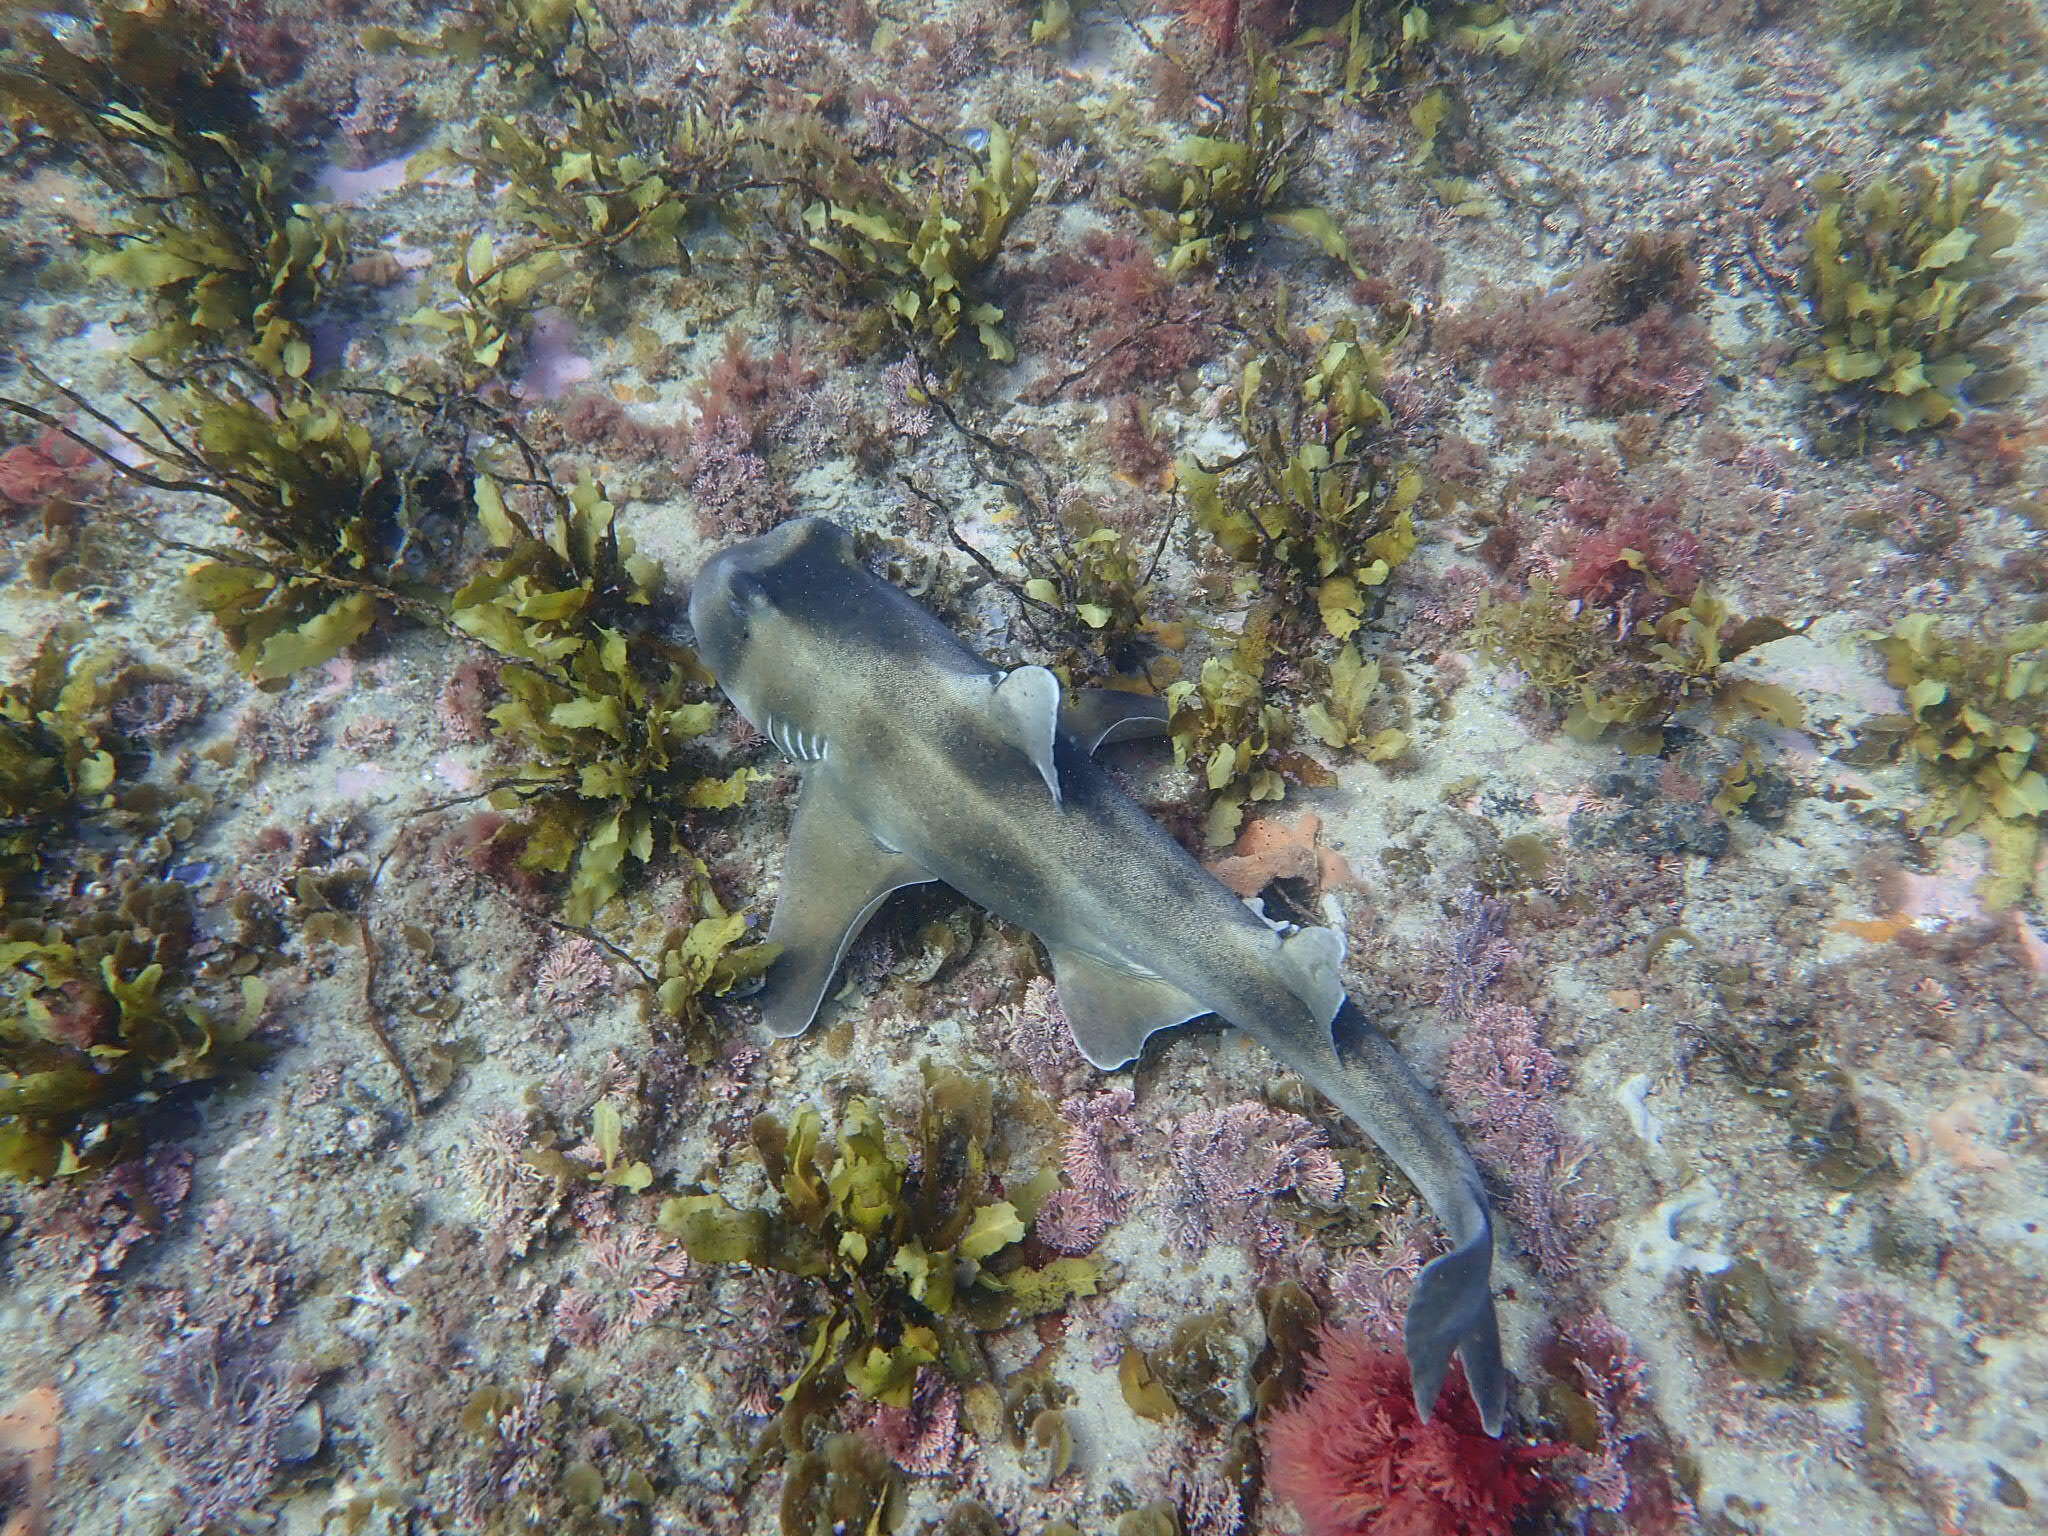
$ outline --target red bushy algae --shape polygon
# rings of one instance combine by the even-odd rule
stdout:
[[[1510,1536],[1513,1518],[1544,1495],[1546,1484],[1538,1465],[1566,1448],[1487,1436],[1458,1370],[1427,1425],[1415,1413],[1408,1367],[1399,1352],[1385,1348],[1359,1329],[1324,1328],[1319,1337],[1319,1354],[1308,1366],[1304,1394],[1270,1420],[1264,1436],[1269,1487],[1296,1508],[1308,1536]]]

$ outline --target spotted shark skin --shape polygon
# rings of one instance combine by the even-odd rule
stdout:
[[[1328,927],[1281,932],[1213,878],[1092,760],[1100,744],[1164,732],[1164,706],[1147,696],[1096,690],[1062,709],[1058,681],[1042,667],[1004,671],[976,655],[915,600],[861,566],[846,531],[825,519],[799,519],[713,555],[692,586],[690,616],[699,653],[739,711],[798,766],[801,787],[769,939],[783,946],[760,995],[766,1026],[777,1036],[801,1035],[815,1019],[851,942],[893,890],[939,880],[1045,944],[1078,1048],[1100,1069],[1127,1066],[1153,1032],[1211,1012],[1256,1038],[1359,1125],[1416,1186],[1448,1232],[1452,1247],[1417,1276],[1404,1335],[1418,1411],[1429,1419],[1453,1354],[1459,1356],[1487,1432],[1500,1432],[1507,1390],[1490,1282],[1493,1243],[1490,1204],[1471,1158],[1413,1070],[1346,993],[1339,975],[1343,941]]]

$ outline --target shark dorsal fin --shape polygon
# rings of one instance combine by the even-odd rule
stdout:
[[[1344,939],[1334,928],[1309,927],[1291,934],[1281,944],[1279,972],[1291,992],[1314,1013],[1319,1023],[1329,1026],[1345,1001],[1346,993],[1340,970],[1346,948]]]
[[[1001,679],[995,687],[992,712],[1000,733],[1031,760],[1058,805],[1062,799],[1055,759],[1055,742],[1059,717],[1060,690],[1057,678],[1044,667],[1030,666],[1015,669]]]
[[[1105,744],[1162,735],[1167,731],[1169,714],[1163,697],[1111,689],[1081,690],[1067,710],[1062,722],[1084,752],[1092,753]]]
[[[1091,1063],[1101,1069],[1116,1069],[1137,1058],[1148,1035],[1212,1010],[1160,978],[1141,975],[1075,950],[1054,947],[1050,952],[1060,999],[1076,1044]]]

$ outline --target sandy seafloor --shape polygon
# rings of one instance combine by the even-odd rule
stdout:
[[[1446,50],[1379,100],[1313,99],[1293,193],[1349,230],[1364,281],[1271,229],[1170,300],[1213,317],[1285,284],[1288,321],[1324,331],[1378,303],[1414,307],[1386,388],[1410,460],[1427,471],[1418,548],[1363,634],[1411,739],[1390,765],[1317,749],[1336,777],[1255,814],[1319,817],[1330,860],[1292,899],[1334,903],[1353,939],[1348,981],[1435,1085],[1470,1030],[1533,1025],[1551,1054],[1532,1163],[1488,1168],[1502,1213],[1499,1290],[1517,1439],[1573,1442],[1523,1530],[2018,1534],[2048,1509],[2047,921],[2036,896],[1987,912],[1981,839],[1915,830],[1919,771],[1851,751],[1868,721],[1903,708],[1867,635],[1917,610],[1962,627],[2039,620],[2047,346],[2024,320],[2005,337],[2032,371],[2016,399],[1957,428],[1826,458],[1814,446],[1826,409],[1795,370],[1799,242],[1819,173],[1998,156],[2022,230],[2001,280],[2014,293],[2048,284],[2048,98],[2028,66],[1949,68],[1937,47],[1853,39],[1821,0],[1517,4],[1543,66]],[[1222,1484],[1228,1425],[1134,1415],[1116,1378],[1123,1347],[1161,1351],[1184,1318],[1222,1308],[1252,1357],[1261,1283],[1299,1279],[1340,1323],[1384,1327],[1435,1224],[1365,1157],[1343,1157],[1371,1217],[1336,1251],[1280,1172],[1190,1218],[1191,1115],[1303,1116],[1340,1151],[1361,1137],[1241,1036],[1190,1025],[1115,1075],[1019,1055],[1034,941],[931,895],[886,911],[855,954],[833,1026],[770,1043],[743,1001],[714,1008],[719,1044],[695,1062],[592,946],[547,926],[560,901],[462,857],[460,809],[404,822],[505,762],[448,690],[464,652],[441,633],[395,622],[271,698],[253,688],[176,578],[185,563],[108,512],[198,545],[232,539],[216,504],[128,486],[95,467],[66,489],[97,547],[82,590],[37,585],[32,510],[0,511],[0,666],[14,679],[56,622],[183,679],[198,709],[154,744],[149,773],[204,784],[215,805],[178,857],[208,925],[237,891],[394,855],[371,904],[393,1045],[432,1082],[415,1116],[367,1027],[360,950],[291,932],[269,974],[266,1063],[155,1115],[152,1220],[90,1177],[0,1190],[0,1412],[53,1385],[61,1401],[55,1494],[39,1517],[23,1452],[7,1448],[7,1532],[776,1530],[783,1469],[746,1463],[811,1308],[801,1285],[688,1261],[651,1226],[661,1197],[689,1186],[765,1201],[749,1120],[864,1095],[909,1124],[924,1060],[993,1080],[1011,1180],[1059,1157],[1062,1123],[1100,1106],[1122,1210],[1095,1247],[1114,1280],[1064,1313],[984,1340],[999,1380],[1037,1359],[1070,1393],[1071,1468],[979,1426],[935,1378],[905,1448],[894,1530],[926,1531],[969,1496],[1022,1536],[1064,1519],[1092,1534],[1161,1499],[1193,1536],[1302,1530],[1287,1502]],[[1156,251],[1128,200],[1146,160],[1244,91],[1184,16],[1082,4],[1066,43],[1032,46],[1029,7],[976,0],[933,8],[616,5],[648,90],[747,78],[754,106],[811,92],[872,150],[923,164],[930,140],[1009,123],[1041,162],[1041,191],[985,283],[1019,349],[1009,366],[956,350],[962,420],[1029,450],[1149,542],[1175,516],[1151,607],[1191,626],[1186,672],[1242,607],[1158,471],[1176,455],[1230,456],[1241,338],[1211,326],[1178,368],[1041,396],[1099,343],[1076,308],[1091,230]],[[815,511],[886,539],[895,569],[923,568],[970,641],[1008,665],[1050,659],[903,483],[934,496],[1006,576],[1023,526],[956,434],[906,394],[886,345],[849,357],[843,324],[733,232],[696,228],[693,271],[629,274],[605,324],[559,318],[495,387],[564,483],[595,470],[680,611],[690,572],[733,528]],[[1667,499],[1733,611],[1814,623],[1736,664],[1798,697],[1797,728],[1688,722],[1659,760],[1569,738],[1516,672],[1477,653],[1477,595],[1515,594],[1539,565],[1490,560],[1504,507],[1535,528],[1602,466],[1632,496]],[[430,6],[221,5],[260,70],[266,108],[349,221],[356,269],[321,323],[325,349],[372,378],[433,343],[397,327],[476,230],[519,239],[502,202],[447,177],[408,185],[403,157],[465,136],[480,110],[546,112],[546,92],[352,41],[370,23],[432,31]],[[113,204],[60,150],[8,139],[6,339],[118,416],[150,386],[123,357],[147,306],[84,270],[81,231],[107,227]],[[1526,301],[1648,232],[1678,235],[1700,268],[1695,349],[1626,409],[1604,411],[1569,361],[1506,381],[1488,343]],[[593,397],[651,429],[689,425],[727,338],[817,376],[728,475],[696,474],[680,437],[622,430]],[[689,823],[725,900],[766,919],[796,779],[728,714],[711,746],[772,773],[744,807]],[[567,1187],[518,1161],[535,1144],[573,1155],[606,1096],[655,1181],[646,1192]],[[658,855],[597,927],[642,956],[685,898],[678,861]],[[1123,747],[1118,769],[1187,830],[1201,789],[1160,747]],[[1641,1372],[1600,1434],[1563,1325]],[[1710,1325],[1701,1295],[1736,1265],[1767,1274],[1777,1316]],[[1434,83],[1470,109],[1423,164],[1408,109]],[[1740,741],[1769,791],[1754,814],[1707,803]],[[1132,474],[1109,424],[1127,396],[1149,414],[1157,461]],[[605,1481],[597,1507],[565,1515],[564,1470],[588,1460]],[[1752,1092],[1719,1046],[1770,1056],[1779,1075]],[[1854,1177],[1815,1153],[1816,1123],[1854,1141]],[[1460,212],[1430,188],[1449,169],[1475,183]],[[1557,1224],[1538,1266],[1525,1212]],[[934,956],[934,919],[973,942]],[[511,1406],[461,1422],[486,1386]],[[1195,62],[1178,81],[1148,43]],[[16,369],[4,392],[50,402]]]

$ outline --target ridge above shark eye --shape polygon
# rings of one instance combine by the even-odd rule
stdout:
[[[726,592],[726,600],[734,615],[744,621],[756,612],[772,605],[765,585],[751,573],[736,571],[730,577]]]

